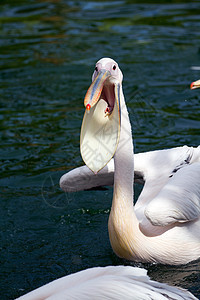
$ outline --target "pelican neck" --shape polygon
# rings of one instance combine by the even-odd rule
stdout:
[[[134,190],[133,192],[134,168],[134,155],[132,137],[132,133],[131,126],[127,109],[124,99],[122,90],[121,88],[120,94],[121,94],[120,98],[121,102],[121,127],[119,143],[114,157],[115,172],[114,173],[114,182],[113,201],[118,201],[122,202],[122,199],[124,199],[126,205],[133,206],[133,198]]]

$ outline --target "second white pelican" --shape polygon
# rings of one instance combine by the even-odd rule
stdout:
[[[197,300],[197,298],[187,291],[183,289],[171,286],[151,280],[149,278],[145,269],[128,266],[110,266],[106,267],[98,267],[85,270],[60,278],[51,282],[16,299],[17,300],[94,300],[122,300],[120,299],[129,300],[152,300],[150,299],[159,300],[163,300],[167,299],[176,300]]]
[[[192,82],[190,86],[191,90],[192,89],[200,88],[200,80],[198,80],[193,82]]]

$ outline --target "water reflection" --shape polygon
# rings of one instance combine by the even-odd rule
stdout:
[[[156,280],[168,283],[168,284],[175,285],[185,286],[185,288],[189,289],[193,292],[199,295],[200,289],[200,271],[199,273],[200,267],[200,261],[196,261],[191,263],[184,266],[177,267],[157,266],[151,266],[149,269],[149,275],[153,277]]]

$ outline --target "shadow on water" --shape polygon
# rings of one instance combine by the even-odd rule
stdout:
[[[115,264],[121,263],[112,252],[108,239],[107,224],[112,196],[112,189],[82,192],[66,195],[59,190],[58,184],[60,176],[72,168],[82,165],[79,148],[79,136],[82,117],[84,112],[83,98],[90,83],[95,61],[104,56],[109,56],[118,61],[124,74],[124,91],[133,128],[135,148],[136,152],[167,148],[185,144],[196,146],[200,144],[199,136],[200,120],[199,106],[200,92],[188,90],[190,82],[200,78],[200,73],[196,67],[200,65],[199,41],[200,37],[200,1],[100,1],[32,0],[28,2],[24,0],[2,0],[0,6],[0,130],[1,142],[0,146],[1,170],[0,178],[1,200],[0,218],[1,234],[1,264],[0,281],[1,299],[12,299],[53,279],[93,266]],[[171,267],[154,265],[146,266],[153,279],[176,284],[187,288],[199,297],[200,267],[198,262],[179,267]]]

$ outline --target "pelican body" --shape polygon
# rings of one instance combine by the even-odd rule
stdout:
[[[98,267],[85,270],[57,279],[31,292],[16,299],[17,300],[94,300],[122,300],[120,299],[129,300],[163,300],[167,299],[178,300],[197,300],[197,298],[187,291],[179,288],[170,286],[166,284],[161,283],[150,280],[145,269],[128,266],[110,266],[106,267]]]
[[[130,260],[141,262],[154,262],[173,265],[185,264],[200,257],[200,148],[189,149],[191,153],[182,162],[175,166],[163,176],[161,168],[157,169],[157,176],[151,172],[149,178],[145,183],[143,190],[135,205],[133,205],[134,153],[131,127],[123,93],[122,84],[123,75],[117,63],[109,58],[103,58],[96,63],[95,70],[92,78],[93,82],[87,92],[84,102],[86,109],[82,125],[80,143],[81,153],[84,161],[90,170],[97,176],[104,170],[106,165],[111,164],[112,157],[114,157],[114,184],[112,205],[108,225],[110,243],[115,253],[120,257]],[[88,155],[88,149],[92,150],[92,155]],[[183,151],[188,152],[187,146]]]

